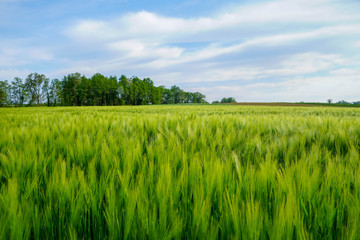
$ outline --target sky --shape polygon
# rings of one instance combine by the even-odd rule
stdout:
[[[167,87],[176,85],[187,91],[198,91],[206,95],[206,101],[220,100],[224,97],[233,97],[239,102],[325,102],[329,99],[351,101],[360,101],[360,0],[266,0],[260,1],[240,0],[236,1],[212,0],[151,0],[66,0],[62,1],[48,0],[0,0],[0,80],[11,80],[15,77],[25,78],[29,73],[36,72],[44,74],[51,79],[78,72],[90,78],[95,72],[105,75],[150,77],[156,86],[163,85]]]

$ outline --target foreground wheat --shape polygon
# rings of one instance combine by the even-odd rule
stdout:
[[[36,108],[12,109],[0,109],[0,239],[67,239],[71,238],[92,239],[230,239],[330,239],[335,238],[360,239],[360,109],[223,106],[145,106],[141,107]]]

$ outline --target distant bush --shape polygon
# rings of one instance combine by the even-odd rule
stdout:
[[[231,97],[227,98],[223,98],[221,101],[221,103],[236,103],[236,102],[235,98]]]
[[[336,103],[341,104],[352,104],[344,100],[341,100]]]
[[[360,105],[360,101],[350,102],[348,102],[344,100],[341,100],[336,103],[341,104],[349,104]]]

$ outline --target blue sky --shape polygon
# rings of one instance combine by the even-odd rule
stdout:
[[[0,0],[0,80],[11,80],[15,77],[25,78],[31,72],[43,73],[50,78],[61,78],[68,73],[79,72],[89,77],[98,72],[106,75],[150,77],[156,85],[164,85],[168,87],[175,84],[188,91],[200,91],[206,95],[208,101],[219,100],[223,97],[233,97],[240,102],[315,101],[324,102],[328,99],[352,101],[360,101],[360,2],[356,0],[283,0],[255,1],[185,0],[163,1],[109,0],[52,1],[48,0]]]

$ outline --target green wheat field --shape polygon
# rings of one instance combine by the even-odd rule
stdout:
[[[360,109],[354,108],[276,107],[217,105],[167,106],[107,107],[10,108],[0,110],[0,239],[360,239]]]

